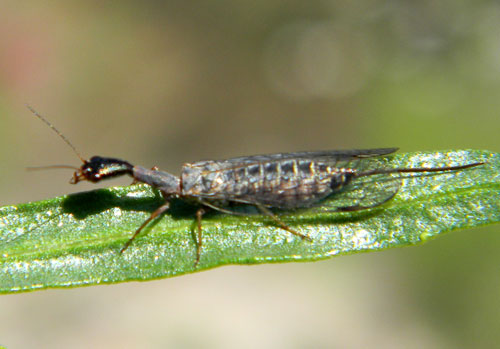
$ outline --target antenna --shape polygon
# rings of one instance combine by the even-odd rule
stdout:
[[[68,165],[49,165],[47,166],[28,167],[27,166],[26,170],[31,171],[43,170],[50,169],[59,169],[63,168],[68,169],[72,169],[77,171],[80,169],[76,167]]]
[[[32,107],[28,104],[26,104],[26,107],[37,117],[52,129],[65,143],[71,147],[80,160],[84,163],[85,163],[85,159],[79,153],[76,148],[67,138],[46,119],[40,114]]]

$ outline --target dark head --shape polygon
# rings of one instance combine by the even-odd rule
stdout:
[[[104,179],[123,175],[125,174],[132,175],[133,165],[125,161],[118,159],[95,156],[83,162],[84,163],[74,174],[70,182],[71,184],[75,184],[80,181],[85,180],[96,183]]]

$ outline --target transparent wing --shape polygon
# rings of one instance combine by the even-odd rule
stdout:
[[[197,167],[207,172],[227,170],[248,166],[255,164],[274,162],[293,159],[302,160],[311,160],[329,164],[336,165],[340,162],[349,162],[391,154],[395,152],[398,148],[380,148],[378,149],[352,150],[338,150],[326,151],[306,152],[282,153],[263,155],[259,155],[240,157],[217,161],[210,160],[208,161],[200,161],[189,165],[192,167]]]
[[[379,206],[392,199],[397,193],[401,185],[402,177],[398,174],[378,174],[371,176],[363,177],[354,179],[352,183],[343,188],[340,192],[334,193],[325,199],[314,204],[311,210],[315,212],[355,211],[373,208]]]
[[[362,150],[358,149],[350,150],[339,150],[323,151],[303,152],[281,153],[262,155],[258,155],[242,157],[238,157],[224,160],[220,162],[237,163],[249,163],[293,159],[320,160],[328,160],[337,161],[380,156],[394,153],[399,148],[380,148],[376,149],[366,149]]]

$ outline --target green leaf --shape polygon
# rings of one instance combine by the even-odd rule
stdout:
[[[203,249],[199,265],[195,269],[196,247],[196,226],[194,215],[196,208],[182,201],[173,202],[171,210],[148,226],[122,255],[118,252],[137,228],[164,200],[147,185],[96,190],[38,202],[0,208],[0,292],[5,293],[56,287],[70,287],[136,280],[147,280],[184,274],[228,264],[243,264],[317,260],[339,255],[419,244],[449,231],[500,222],[500,154],[470,150],[459,151],[402,154],[373,160],[372,165],[396,168],[409,167],[434,167],[460,165],[476,162],[487,162],[480,166],[463,170],[428,174],[414,174],[402,180],[402,185],[396,197],[383,205],[372,209],[354,212],[334,213],[315,210],[302,210],[279,216],[294,230],[310,236],[312,241],[304,240],[278,227],[267,217],[260,215],[237,216],[213,212],[203,218]]]

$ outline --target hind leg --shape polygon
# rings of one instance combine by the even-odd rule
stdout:
[[[309,241],[313,240],[307,235],[298,232],[294,230],[287,225],[276,215],[270,210],[261,204],[259,203],[255,203],[252,205],[254,205],[264,214],[271,218],[275,222],[283,229],[293,234]]]
[[[279,227],[293,234],[309,241],[313,241],[310,237],[304,234],[298,232],[294,230],[288,226],[276,215],[270,210],[263,205],[257,202],[251,202],[245,201],[243,202],[238,202],[241,204],[252,205],[256,207],[265,215],[271,218],[274,222],[278,224]],[[206,206],[218,211],[229,214],[243,216],[247,216],[244,214],[235,212],[219,207],[207,202],[200,202]]]

